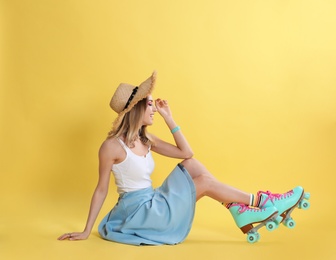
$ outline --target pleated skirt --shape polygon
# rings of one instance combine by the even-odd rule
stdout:
[[[151,187],[132,192],[128,192],[120,195],[117,203],[113,208],[103,219],[99,225],[99,233],[104,239],[125,244],[138,245],[147,245],[178,244],[185,240],[190,231],[194,216],[196,199],[196,190],[192,179],[186,169],[179,163],[165,180],[161,186],[155,189]]]

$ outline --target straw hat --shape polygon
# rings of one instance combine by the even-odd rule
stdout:
[[[113,130],[117,129],[121,123],[126,113],[130,111],[139,101],[147,97],[153,90],[155,84],[157,72],[155,70],[150,77],[138,86],[134,86],[130,84],[126,83],[121,83],[116,90],[110,102],[110,106],[118,115],[118,116],[113,123]]]

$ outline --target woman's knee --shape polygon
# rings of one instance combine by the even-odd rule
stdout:
[[[200,163],[197,159],[191,158],[190,159],[186,159],[183,161],[181,163],[189,173],[193,179],[194,178],[198,177],[201,175],[208,175],[212,176],[210,172],[205,168],[205,166]]]
[[[196,159],[190,158],[191,159],[186,159],[181,162],[181,163],[188,172],[192,178],[194,178],[200,175],[202,171],[201,169],[202,168],[198,166],[198,161]]]
[[[187,158],[189,159],[184,159],[181,163],[185,168],[189,168],[190,167],[194,164],[195,164],[196,159],[192,158]]]

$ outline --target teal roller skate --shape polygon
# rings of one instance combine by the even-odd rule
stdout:
[[[281,194],[275,194],[268,191],[265,192],[261,191],[258,192],[257,197],[260,199],[258,204],[260,208],[270,207],[272,205],[278,209],[278,213],[279,215],[276,220],[276,223],[279,224],[282,222],[286,227],[290,228],[294,228],[296,224],[294,220],[292,219],[291,214],[293,210],[297,207],[303,209],[307,209],[311,206],[309,202],[310,194],[308,193],[304,193],[304,188],[298,186],[293,189],[285,193]]]
[[[227,206],[234,219],[236,224],[241,230],[245,234],[247,234],[247,240],[249,243],[253,243],[257,242],[260,238],[258,231],[261,227],[266,226],[266,229],[270,231],[274,230],[278,225],[275,221],[278,215],[278,210],[273,206],[262,208],[264,209],[250,207],[244,204],[232,203]],[[253,224],[257,224],[255,223],[260,223],[254,227]]]

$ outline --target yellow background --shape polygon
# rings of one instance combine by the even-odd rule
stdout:
[[[105,257],[116,259],[223,259],[263,259],[278,258],[331,259],[336,257],[334,227],[334,194],[336,162],[336,2],[319,0],[243,1],[212,0],[204,1],[144,1],[33,0],[29,1],[1,0],[0,5],[0,73],[0,143],[1,196],[0,203],[0,259],[97,259]],[[158,69],[158,81],[153,96],[168,99],[176,120],[182,128],[194,150],[196,158],[203,162],[218,179],[249,192],[264,190],[283,192],[297,185],[303,185],[312,195],[309,211],[296,210],[293,215],[298,225],[293,231],[282,226],[274,232],[261,230],[261,241],[253,245],[248,244],[227,210],[218,203],[206,198],[198,202],[194,225],[186,241],[181,246],[135,247],[103,241],[98,235],[96,226],[89,240],[73,243],[55,240],[61,233],[82,230],[85,224],[90,199],[97,180],[97,152],[116,115],[110,110],[108,103],[119,82],[138,84],[148,77],[154,69]],[[157,187],[178,161],[156,157],[156,168],[152,183]],[[173,140],[162,119],[156,114],[155,124],[150,130],[165,139]],[[110,193],[96,224],[114,204],[117,197],[112,178]]]

